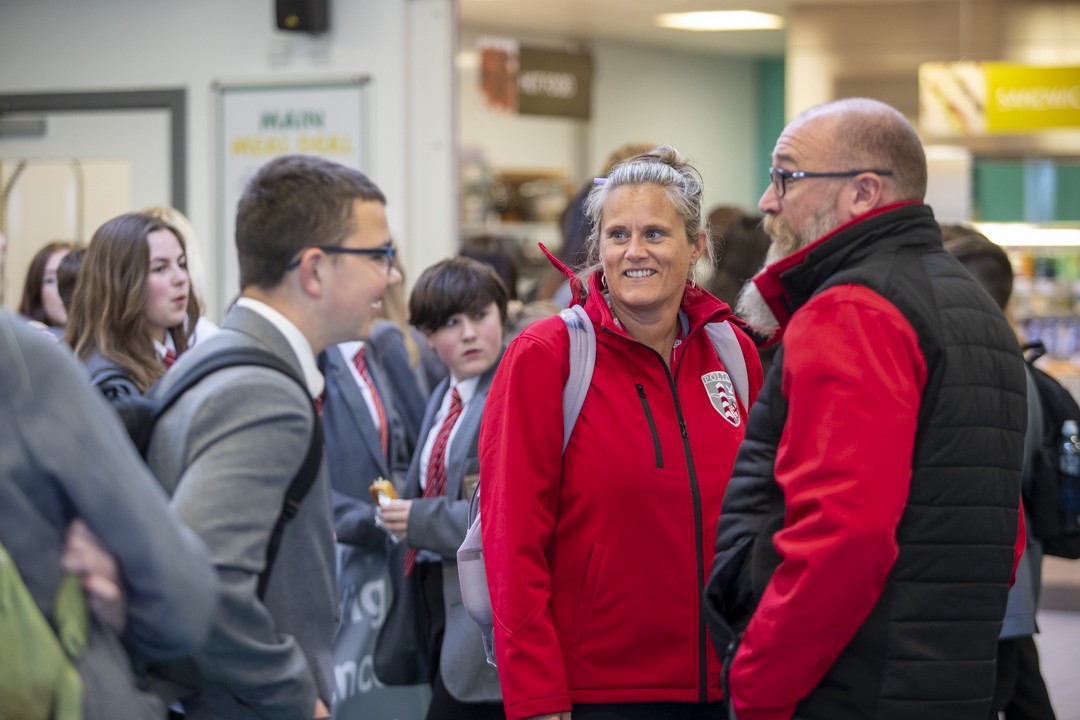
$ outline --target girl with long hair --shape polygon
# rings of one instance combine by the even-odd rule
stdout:
[[[94,233],[76,283],[67,329],[67,340],[91,373],[95,384],[107,397],[144,392],[161,377],[174,358],[188,349],[191,333],[200,314],[200,304],[192,291],[187,269],[186,248],[182,235],[166,221],[141,214],[130,213],[108,220]]]

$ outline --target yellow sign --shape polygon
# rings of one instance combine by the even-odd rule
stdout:
[[[1046,129],[1080,127],[1080,67],[1039,67],[988,62],[985,66],[987,89],[986,121],[989,132],[1018,132]]]
[[[919,70],[920,124],[924,132],[942,135],[981,135],[999,133],[1016,133],[1080,127],[1080,67],[1046,66],[1031,66],[1018,64],[958,62],[954,63],[924,63]]]

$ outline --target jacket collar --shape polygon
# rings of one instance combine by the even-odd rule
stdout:
[[[770,265],[752,279],[782,328],[786,326],[794,312],[804,304],[824,282],[838,271],[860,260],[870,253],[881,249],[884,245],[923,244],[927,240],[923,233],[912,236],[908,231],[917,227],[937,227],[932,210],[921,201],[905,201],[878,208],[844,224],[798,251]]]
[[[569,305],[582,305],[590,317],[602,328],[616,334],[629,337],[615,318],[605,298],[605,289],[601,284],[602,271],[597,270],[588,277],[588,293],[584,292],[584,286],[578,276],[540,244],[541,250],[558,270],[569,278],[572,292],[572,299]],[[709,293],[687,282],[684,289],[680,312],[687,320],[687,336],[706,324],[730,319],[742,328],[742,322],[733,316],[728,305]]]

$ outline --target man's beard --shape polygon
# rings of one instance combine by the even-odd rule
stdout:
[[[796,232],[784,217],[773,215],[767,215],[764,221],[764,229],[772,239],[766,258],[757,275],[770,265],[799,251],[834,229],[838,226],[831,204],[823,207],[816,212],[802,233]],[[780,325],[752,279],[745,284],[736,301],[736,315],[746,322],[755,332],[771,339]]]

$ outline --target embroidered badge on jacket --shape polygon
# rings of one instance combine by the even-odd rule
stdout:
[[[722,371],[717,371],[702,376],[702,381],[705,386],[712,405],[722,417],[729,421],[734,426],[739,426],[741,422],[738,405],[732,381],[727,373]]]

